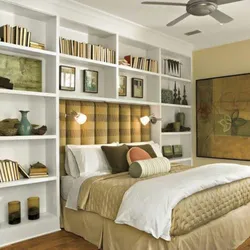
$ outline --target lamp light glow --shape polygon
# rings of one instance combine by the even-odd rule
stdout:
[[[150,117],[149,116],[145,116],[140,118],[141,123],[145,126],[150,122]]]
[[[81,125],[84,124],[87,120],[87,116],[86,115],[81,113],[77,113],[74,117],[75,121],[79,124]]]

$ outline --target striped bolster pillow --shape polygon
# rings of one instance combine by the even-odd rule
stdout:
[[[138,178],[145,177],[161,173],[165,173],[170,171],[171,167],[170,161],[167,158],[163,157],[157,157],[159,158],[155,158],[144,160],[142,160],[134,162],[130,165],[129,172],[130,176],[134,178]]]

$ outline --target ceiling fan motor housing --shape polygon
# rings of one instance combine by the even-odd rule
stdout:
[[[192,15],[197,16],[204,16],[209,15],[216,10],[218,6],[217,6],[216,2],[203,0],[190,0],[187,5],[187,12]]]

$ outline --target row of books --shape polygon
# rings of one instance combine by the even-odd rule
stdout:
[[[163,59],[162,64],[163,70],[163,74],[167,74],[172,75],[177,77],[181,77],[181,69],[182,63],[179,61],[171,59]]]
[[[33,178],[48,177],[48,168],[44,165],[38,162],[38,163],[35,164],[30,167],[29,172],[28,174],[21,166],[20,170],[22,175],[26,178]]]
[[[20,179],[19,168],[18,163],[16,162],[11,161],[7,160],[2,160],[4,161],[0,161],[0,182],[6,182],[18,180]]]
[[[11,26],[7,24],[1,27],[0,28],[0,37],[1,41],[8,43],[35,48],[40,49],[45,49],[45,45],[41,43],[31,41],[31,32],[28,31],[27,28],[22,27],[18,26],[11,27]]]
[[[59,41],[60,53],[71,55],[89,59],[96,60],[109,63],[115,63],[116,61],[115,59],[116,55],[115,51],[104,47],[101,45],[96,45],[87,43],[79,42],[74,40],[70,40],[60,37]]]
[[[125,56],[124,58],[131,67],[134,68],[138,69],[152,72],[157,73],[158,73],[158,61],[156,60],[148,59],[141,57],[134,57],[131,55],[127,55],[129,56]]]

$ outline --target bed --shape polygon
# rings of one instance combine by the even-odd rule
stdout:
[[[208,188],[195,193],[180,201],[174,208],[172,212],[171,229],[171,242],[161,238],[157,239],[150,234],[127,225],[123,225],[115,223],[118,214],[126,192],[138,184],[162,177],[170,177],[177,174],[187,173],[197,168],[176,164],[171,166],[170,172],[166,173],[138,179],[133,178],[126,172],[115,174],[90,174],[80,177],[85,181],[79,181],[79,178],[69,177],[71,176],[62,177],[61,184],[61,195],[62,221],[64,229],[80,236],[103,250],[124,250],[131,249],[137,250],[144,249],[175,250],[202,249],[206,250],[221,249],[235,249],[249,237],[250,233],[250,217],[248,216],[250,205],[250,179],[243,177],[229,183]],[[89,136],[86,138],[80,134],[75,137],[67,137],[65,131],[65,135],[61,134],[61,168],[64,172],[65,161],[65,145],[70,144],[79,144],[79,137],[89,141],[82,144],[95,144]],[[82,103],[65,102],[60,104],[62,113],[67,111],[80,105],[81,112],[83,108]],[[140,127],[140,141],[150,141],[150,127],[141,129]],[[136,131],[138,123],[133,122],[133,118],[128,122],[124,122],[122,126],[129,127],[128,134],[123,134],[123,139],[129,135],[129,130]],[[75,123],[62,120],[61,125],[62,131],[72,130],[72,126],[76,130]],[[98,108],[93,108],[95,105],[84,103],[84,113],[88,112],[90,106],[92,111],[96,112],[103,107],[99,104]],[[105,109],[108,115],[110,109],[118,108],[118,116],[128,108],[127,106],[120,110],[120,106],[116,107],[107,105]],[[111,141],[108,139],[103,140],[99,138],[97,144],[104,144]],[[71,197],[71,203],[75,203],[77,209],[73,209],[68,202],[69,197]],[[140,112],[150,113],[148,108],[143,107]],[[138,107],[135,109],[129,107],[130,112],[138,113]],[[121,141],[121,136],[117,136],[120,138],[112,138],[112,141]],[[138,141],[138,135],[135,133],[130,133],[135,135],[134,141]],[[94,123],[98,130],[98,118]],[[113,123],[115,119],[109,115],[109,118]],[[128,117],[134,117],[130,113]],[[90,128],[88,123],[86,130]],[[107,121],[107,132],[109,126]],[[131,137],[128,142],[132,141]]]

